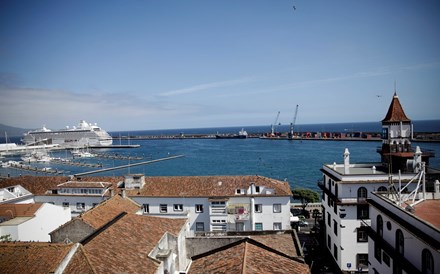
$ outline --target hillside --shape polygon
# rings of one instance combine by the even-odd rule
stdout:
[[[5,133],[6,133],[8,137],[13,137],[22,136],[24,133],[29,131],[29,129],[25,129],[21,128],[13,127],[2,124],[0,124],[0,135],[1,137],[5,137]]]

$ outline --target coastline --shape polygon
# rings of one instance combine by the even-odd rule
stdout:
[[[249,134],[247,138],[256,138],[271,141],[345,141],[358,141],[377,142],[381,142],[382,140],[379,133],[368,133],[356,134],[359,136],[345,136],[339,133],[335,135],[325,136],[320,135],[307,137],[307,133],[300,133],[296,137],[290,138],[283,134],[273,137],[268,137],[261,133],[256,134]],[[159,140],[182,139],[180,140],[189,139],[216,139],[216,134],[170,134],[168,135],[129,135],[113,137],[113,140]],[[440,143],[440,133],[415,133],[416,138],[412,139],[413,142],[425,142]],[[246,138],[237,139],[238,140],[242,140]]]

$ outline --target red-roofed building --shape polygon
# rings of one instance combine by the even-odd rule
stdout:
[[[281,230],[291,229],[290,222],[290,205],[291,191],[288,183],[261,176],[175,176],[171,177],[146,177],[140,181],[139,187],[124,190],[124,194],[142,205],[144,215],[180,218],[189,218],[190,228],[193,232],[200,233],[206,232]]]
[[[0,204],[0,236],[4,236],[10,240],[17,241],[50,241],[49,233],[53,230],[71,219],[70,211],[68,208],[64,208],[46,203],[33,203],[29,204]]]

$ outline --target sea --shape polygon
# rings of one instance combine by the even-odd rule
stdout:
[[[138,144],[139,148],[124,148],[98,149],[97,152],[114,158],[102,157],[73,159],[69,151],[57,151],[51,152],[52,156],[70,159],[83,164],[98,164],[103,167],[76,166],[51,163],[44,163],[32,164],[40,168],[47,167],[57,171],[57,175],[67,176],[89,171],[97,170],[165,158],[170,156],[183,155],[183,157],[136,166],[98,173],[89,176],[122,176],[127,174],[140,173],[150,176],[197,176],[220,175],[260,175],[288,182],[292,188],[307,188],[319,191],[317,182],[322,179],[321,169],[323,164],[342,163],[344,149],[348,148],[350,152],[350,162],[355,163],[363,163],[380,162],[380,156],[376,151],[381,145],[381,141],[338,141],[316,140],[271,140],[255,138],[239,139],[191,139],[156,139],[140,140],[128,139],[114,140],[114,144]],[[123,135],[138,136],[144,135],[161,136],[181,134],[201,134],[236,133],[242,128],[251,133],[269,132],[271,127],[265,126],[260,127],[234,127],[187,129],[149,130],[139,131],[109,132],[114,137]],[[358,123],[303,125],[298,126],[294,131],[309,132],[381,132],[381,123]],[[430,167],[440,168],[440,143],[426,142],[413,142],[413,146],[420,146],[423,152],[427,150],[435,153],[436,157],[430,159]],[[440,132],[440,120],[430,122],[418,123],[414,122],[415,132]],[[48,174],[8,168],[0,168],[0,176],[19,176],[26,175],[47,176]],[[1,159],[3,162],[7,160],[20,160],[19,156]],[[279,131],[287,131],[288,126],[280,126]],[[8,141],[17,142],[12,139]]]

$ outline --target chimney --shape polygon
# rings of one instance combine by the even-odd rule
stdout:
[[[114,189],[112,188],[109,189],[110,197],[113,197],[114,195]]]
[[[126,194],[126,190],[124,188],[123,190],[122,188],[121,193],[122,198],[127,198]]]
[[[416,173],[420,171],[421,167],[422,158],[422,154],[421,150],[419,146],[416,146],[416,150],[414,154],[414,170]]]
[[[435,186],[435,193],[440,193],[440,184],[439,180],[436,180],[434,184]]]
[[[349,168],[350,166],[350,159],[349,155],[350,155],[348,148],[345,148],[344,155],[343,153],[344,159],[344,172],[345,174],[349,174],[350,172]]]

